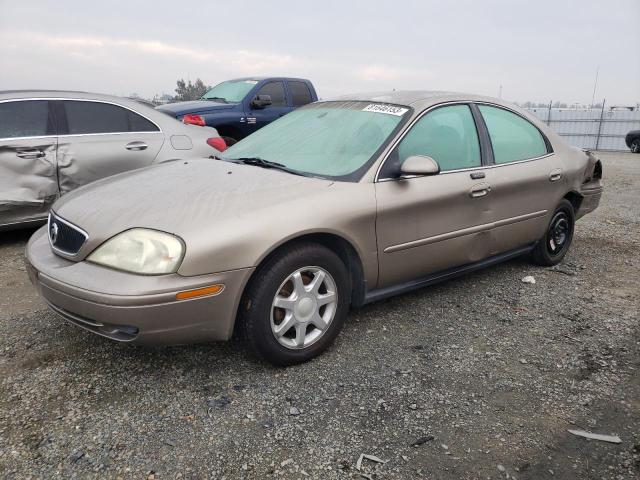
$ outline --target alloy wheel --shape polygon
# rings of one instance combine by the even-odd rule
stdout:
[[[320,267],[310,266],[301,268],[290,274],[280,286],[272,302],[270,323],[272,332],[279,344],[289,349],[300,349],[308,347],[322,337],[335,317],[338,303],[338,295],[335,281],[329,272]]]

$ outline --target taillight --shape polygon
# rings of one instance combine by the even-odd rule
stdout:
[[[208,145],[212,147],[221,152],[225,151],[228,148],[224,139],[220,137],[214,137],[212,138],[208,138],[206,141]]]
[[[201,115],[191,114],[187,114],[182,118],[183,123],[187,124],[191,124],[201,126],[205,126],[206,124],[204,119]]]

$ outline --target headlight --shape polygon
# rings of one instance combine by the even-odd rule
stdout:
[[[135,228],[114,236],[99,247],[87,257],[88,261],[113,268],[140,274],[154,275],[172,273],[178,269],[184,254],[184,245],[180,239],[170,234],[150,229]]]

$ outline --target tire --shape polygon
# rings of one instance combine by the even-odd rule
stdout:
[[[631,152],[636,153],[640,153],[640,138],[639,138],[632,141],[630,146]]]
[[[231,137],[227,136],[222,136],[223,139],[228,147],[229,147],[237,143],[237,140]]]
[[[573,206],[568,200],[563,199],[553,213],[551,220],[546,230],[545,235],[541,238],[532,252],[532,259],[535,264],[543,266],[552,266],[560,263],[566,254],[571,244],[573,236],[575,223],[575,214]]]
[[[277,366],[286,366],[304,362],[318,355],[331,345],[342,328],[349,309],[351,294],[351,285],[349,271],[338,255],[324,246],[313,243],[303,243],[276,254],[259,267],[245,293],[239,314],[241,332],[251,351],[259,357]]]

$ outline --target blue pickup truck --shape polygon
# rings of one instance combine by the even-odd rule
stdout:
[[[216,128],[220,136],[224,138],[229,146],[276,119],[288,113],[297,107],[316,101],[318,98],[314,87],[310,81],[305,79],[276,77],[252,77],[231,80],[220,83],[207,92],[200,100],[167,104],[156,107],[157,109],[186,123]]]

